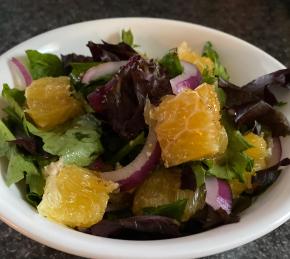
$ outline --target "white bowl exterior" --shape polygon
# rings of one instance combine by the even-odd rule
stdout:
[[[249,242],[273,230],[290,218],[290,170],[286,168],[276,182],[248,209],[244,212],[239,223],[224,226],[199,234],[176,239],[156,241],[134,241],[116,240],[92,236],[75,231],[47,220],[38,215],[35,210],[23,200],[18,190],[15,186],[8,188],[3,179],[5,171],[2,163],[0,183],[0,215],[1,219],[16,230],[33,239],[51,247],[70,253],[91,258],[116,258],[121,259],[152,258],[190,258],[204,256],[224,251]],[[58,54],[64,54],[72,52],[88,54],[88,50],[85,46],[89,40],[98,41],[102,39],[109,41],[117,41],[122,28],[131,28],[134,34],[136,43],[142,46],[141,50],[147,53],[151,57],[160,57],[169,49],[177,46],[183,41],[187,41],[196,52],[201,52],[203,44],[208,40],[212,42],[220,55],[222,63],[228,68],[232,82],[239,84],[245,83],[261,75],[283,68],[282,64],[261,50],[239,39],[224,33],[198,25],[168,20],[147,18],[118,18],[86,22],[60,28],[35,37],[11,49],[0,57],[0,85],[6,83],[14,85],[8,64],[10,58],[16,56],[23,56],[25,49],[36,49],[42,52],[52,52]],[[284,155],[290,154],[290,144],[289,138],[284,138],[283,143]],[[282,110],[287,114],[289,120],[290,108],[287,104]],[[285,101],[289,94],[283,95]]]

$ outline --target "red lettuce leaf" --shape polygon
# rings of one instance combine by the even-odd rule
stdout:
[[[290,69],[288,68],[286,69],[279,70],[269,74],[259,77],[256,79],[250,82],[242,87],[244,90],[252,93],[259,97],[261,99],[267,102],[272,105],[278,104],[277,100],[269,88],[280,87],[286,88],[290,90]]]
[[[107,237],[129,239],[155,239],[172,238],[177,237],[181,235],[179,229],[180,225],[174,220],[170,218],[161,216],[133,216],[135,217],[124,218],[112,221],[108,220],[103,220],[90,228],[86,232],[93,235]]]
[[[37,144],[34,138],[28,137],[23,137],[10,141],[9,142],[14,144],[18,146],[19,148],[23,149],[27,152],[33,155],[36,155],[37,153]]]
[[[290,69],[288,68],[284,69],[268,74],[264,75],[252,81],[241,87],[239,87],[221,78],[220,77],[218,83],[220,87],[224,90],[227,95],[227,106],[231,107],[234,106],[262,100],[272,105],[276,105],[278,102],[274,94],[270,90],[277,87],[285,88],[290,90]]]
[[[220,209],[218,210],[214,210],[211,206],[207,205],[203,208],[203,209],[199,211],[184,225],[183,230],[186,235],[194,234],[202,232],[211,229],[215,228],[219,226],[238,222],[240,218],[236,215],[232,213],[233,214],[227,214],[224,210]]]
[[[195,191],[197,187],[197,185],[195,175],[191,167],[190,166],[186,166],[182,169],[181,173],[180,184],[180,189],[184,190],[187,189],[193,191]]]
[[[218,85],[226,94],[226,107],[230,107],[229,108],[242,105],[249,103],[260,101],[260,98],[253,94],[252,92],[244,90],[244,89],[229,82],[221,78],[219,78]]]
[[[120,211],[121,210],[128,209],[132,207],[133,199],[133,194],[131,193],[125,192],[122,192],[118,193],[114,193],[110,194],[110,196],[106,210],[106,212]]]
[[[256,121],[263,125],[268,126],[271,130],[273,137],[281,136],[285,136],[290,134],[290,126],[288,121],[286,117],[280,112],[276,110],[269,104],[263,101],[258,102],[239,106],[234,108],[235,112],[235,119],[234,117],[235,122],[239,127],[243,125],[248,125],[253,123]]]
[[[89,95],[88,100],[93,109],[97,112],[101,112],[101,114],[104,118],[111,126],[114,131],[119,135],[127,139],[131,139],[137,136],[145,127],[144,115],[143,115],[146,99],[148,97],[152,104],[158,105],[162,96],[169,94],[172,94],[172,91],[169,79],[166,73],[157,63],[152,60],[147,61],[137,54],[129,60],[128,64],[121,69],[114,77],[114,78],[105,85]]]
[[[252,203],[254,198],[252,196],[248,195],[243,195],[243,194],[238,197],[238,198],[233,200],[233,204],[232,213],[233,215],[237,215],[246,209],[251,206]]]
[[[25,136],[16,136],[16,139],[11,141],[8,141],[12,144],[16,145],[20,150],[28,155],[31,155],[33,159],[34,158],[40,158],[47,159],[47,160],[55,158],[56,157],[52,155],[43,150],[43,143],[42,139],[36,136],[29,136],[31,137]]]
[[[280,112],[271,107],[279,102],[269,88],[280,87],[290,89],[290,69],[283,69],[260,77],[241,87],[239,87],[227,81],[220,78],[218,84],[226,94],[226,102],[225,106],[228,110],[230,114],[234,115],[234,119],[239,128],[244,125],[249,126],[257,122],[270,128],[274,136],[284,136],[290,134],[290,126],[286,117]]]
[[[77,62],[78,63],[84,63],[93,62],[93,58],[88,56],[80,55],[74,54],[76,53],[70,53],[72,54],[62,55],[61,54],[61,59],[64,67],[65,73],[68,74],[71,72],[71,65],[69,64]]]
[[[133,56],[137,54],[137,53],[132,47],[127,44],[123,42],[116,44],[110,44],[104,41],[101,41],[104,43],[98,43],[98,44],[91,41],[89,41],[87,45],[89,48],[93,57],[93,61],[104,62],[126,60],[127,60]]]
[[[256,173],[252,178],[252,183],[253,189],[249,192],[253,195],[257,195],[264,191],[268,187],[274,183],[280,175],[281,171],[278,167],[290,165],[290,160],[289,158],[285,158],[273,166],[256,172]]]

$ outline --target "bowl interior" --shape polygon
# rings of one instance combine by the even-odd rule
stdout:
[[[268,189],[251,207],[244,212],[239,223],[220,227],[200,234],[171,240],[151,241],[134,241],[114,240],[87,235],[54,223],[40,217],[33,208],[24,201],[18,188],[14,186],[8,188],[3,179],[5,175],[6,167],[5,161],[1,161],[0,194],[0,215],[2,220],[20,232],[42,243],[60,250],[75,254],[92,258],[188,258],[204,256],[223,251],[243,244],[261,236],[277,227],[290,217],[290,190],[288,186],[290,179],[289,169],[285,169],[275,184]],[[14,56],[21,57],[26,49],[36,49],[42,52],[50,52],[58,54],[65,54],[73,52],[84,54],[89,54],[86,44],[89,40],[98,41],[102,39],[113,42],[118,42],[120,29],[129,28],[133,31],[136,43],[141,46],[140,50],[151,57],[160,57],[170,49],[175,47],[183,41],[187,41],[196,52],[200,53],[205,42],[211,40],[220,55],[222,63],[227,67],[233,83],[243,84],[261,75],[283,68],[282,64],[261,50],[243,41],[224,33],[197,25],[167,20],[144,18],[120,18],[92,21],[68,26],[45,33],[21,44],[10,50],[0,57],[0,85],[7,83],[13,86],[13,81],[8,64],[9,59]],[[284,156],[290,153],[290,141],[288,137],[282,140]],[[288,104],[282,108],[289,120],[290,114],[290,107]],[[285,101],[290,94],[281,90],[278,94]]]

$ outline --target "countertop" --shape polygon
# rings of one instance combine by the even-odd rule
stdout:
[[[40,1],[26,0],[0,0],[0,55],[17,44],[40,33],[65,25],[89,20],[112,17],[118,17],[139,16],[167,18],[186,21],[200,24],[215,28],[239,37],[255,45],[264,50],[287,66],[290,67],[290,0],[214,0],[210,1],[204,0],[193,1],[189,0],[168,0],[164,1],[158,0],[139,1],[129,0],[124,1],[118,0],[111,1],[107,0],[85,0],[81,1],[71,0],[44,0]],[[269,234],[253,242],[227,252],[212,256],[207,258],[290,258],[290,221]],[[50,259],[57,258],[79,258],[52,249],[33,241],[18,233],[3,223],[0,223],[0,258],[46,258]]]

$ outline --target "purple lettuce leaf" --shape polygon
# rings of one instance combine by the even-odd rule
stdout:
[[[19,137],[14,140],[10,141],[9,142],[14,144],[20,148],[25,150],[27,152],[33,155],[37,155],[37,146],[38,146],[36,142],[35,138],[31,137]]]
[[[114,193],[110,194],[110,196],[106,210],[106,212],[111,212],[118,211],[131,208],[132,207],[133,199],[133,194],[131,193],[125,192],[122,192],[118,193]]]
[[[259,102],[242,105],[234,108],[235,112],[235,116],[234,118],[235,122],[239,127],[243,125],[248,125],[253,123],[256,121],[268,127],[271,131],[273,137],[281,136],[285,136],[290,134],[290,126],[288,121],[284,114],[276,110],[269,104],[263,101],[259,101]]]
[[[282,166],[286,166],[290,165],[290,160],[289,158],[285,158],[273,166],[270,167],[256,172],[256,173],[252,178],[252,183],[253,189],[249,192],[253,195],[257,195],[264,191],[266,189],[276,181],[279,176],[281,172],[280,167]]]
[[[276,105],[278,102],[276,98],[272,92],[271,89],[278,87],[286,88],[290,90],[290,69],[287,68],[259,77],[243,86],[239,87],[221,78],[220,77],[218,83],[220,87],[224,90],[227,95],[227,103],[226,103],[228,107],[236,106],[262,100],[272,105]]]
[[[112,128],[118,135],[127,139],[131,139],[137,136],[145,127],[144,115],[143,114],[147,96],[151,102],[155,105],[159,104],[161,97],[168,94],[172,94],[172,91],[169,79],[166,73],[157,63],[152,60],[147,61],[140,56],[136,55],[129,60],[128,64],[121,69],[114,77],[113,79],[104,86],[91,93],[88,97],[89,103],[96,112],[100,112],[106,121],[110,124]]]
[[[106,237],[121,238],[131,239],[153,239],[172,238],[177,237],[181,235],[179,230],[180,226],[178,222],[170,218],[161,216],[132,216],[134,217],[124,218],[112,221],[108,220],[103,220],[90,228],[86,232],[93,235]]]
[[[233,107],[243,105],[249,103],[260,101],[260,98],[255,95],[251,92],[247,91],[242,88],[231,83],[225,80],[220,77],[218,82],[218,86],[223,89],[223,90],[226,94],[226,107],[230,108]]]
[[[243,211],[251,206],[254,198],[250,195],[246,194],[241,194],[239,197],[233,200],[233,204],[232,213],[233,215],[237,215]]]
[[[270,128],[274,136],[285,136],[290,134],[290,126],[288,121],[284,114],[274,109],[272,106],[278,104],[278,101],[271,91],[272,88],[279,87],[290,89],[290,69],[283,69],[260,77],[241,87],[239,87],[223,79],[219,79],[218,85],[226,94],[226,102],[225,106],[228,110],[230,114],[234,115],[235,123],[240,127],[244,125],[250,126],[255,123],[259,123]]]
[[[197,185],[195,175],[191,167],[190,166],[186,166],[182,169],[181,173],[180,184],[180,189],[184,190],[187,189],[193,191],[195,191],[197,187]]]
[[[290,69],[289,68],[276,71],[275,72],[264,75],[250,82],[242,87],[244,90],[252,93],[259,97],[261,99],[272,105],[274,105],[278,103],[277,99],[276,98],[270,90],[269,88],[273,88],[280,87],[286,88],[290,90]]]
[[[99,62],[105,62],[114,61],[127,60],[133,56],[137,54],[137,52],[129,45],[123,42],[116,44],[111,44],[104,41],[101,41],[104,43],[95,43],[91,41],[89,41],[87,45],[89,48],[93,57],[93,60]]]
[[[71,68],[71,63],[84,63],[93,62],[93,58],[89,56],[79,55],[78,55],[74,53],[70,53],[72,54],[62,55],[61,56],[61,60],[63,64],[64,69],[67,75],[68,73],[69,75]]]
[[[211,206],[207,205],[203,208],[203,209],[199,211],[185,224],[183,229],[186,235],[194,234],[202,232],[211,229],[224,225],[238,222],[240,217],[235,214],[231,213],[232,214],[227,214],[224,210],[220,209],[218,210],[214,210]]]
[[[111,237],[116,236],[122,231],[122,227],[119,223],[118,221],[107,220],[103,220],[89,228],[86,232],[93,235],[105,237]]]

